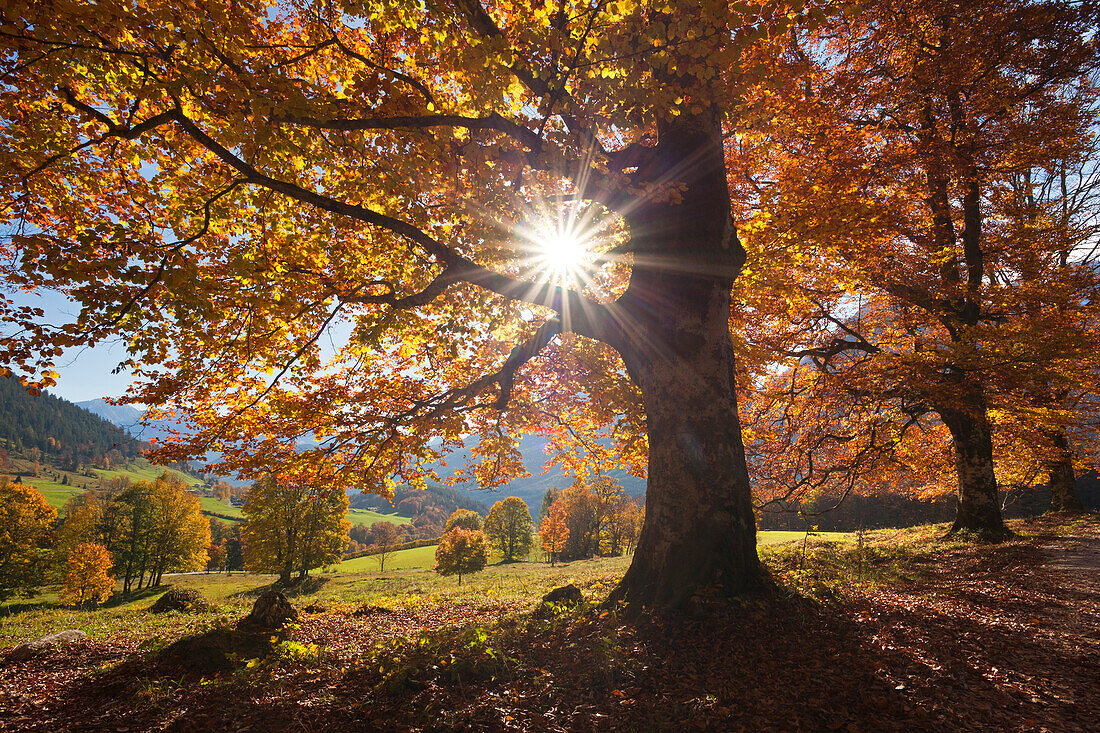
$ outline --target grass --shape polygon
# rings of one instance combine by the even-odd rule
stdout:
[[[434,566],[436,545],[397,551],[387,556],[386,561],[387,572],[391,570],[416,570],[429,569]],[[339,573],[374,571],[378,569],[378,558],[374,556],[365,556],[341,562],[337,567]]]
[[[460,587],[455,577],[442,577],[433,572],[435,545],[394,552],[387,560],[385,573],[377,572],[377,558],[370,556],[349,560],[312,576],[320,581],[308,592],[297,595],[293,601],[300,606],[312,603],[350,608],[363,603],[393,608],[458,603],[479,605],[490,601],[530,606],[551,589],[574,582],[592,597],[605,597],[625,571],[632,557],[602,558],[550,565],[539,558],[505,565],[494,561],[484,571],[464,577]],[[94,610],[75,610],[56,606],[56,588],[48,588],[34,603],[14,604],[14,613],[0,608],[0,648],[66,628],[80,628],[94,638],[128,635],[171,638],[203,630],[222,619],[242,616],[258,594],[274,582],[276,575],[197,573],[166,576],[164,587]],[[152,614],[145,611],[167,587],[195,588],[215,604],[216,611],[206,614]],[[780,574],[797,563],[805,533],[771,531],[758,533],[764,559]],[[814,573],[819,573],[830,557],[844,559],[855,545],[848,533],[811,533],[808,557]],[[897,537],[912,530],[886,530],[866,536],[879,535],[878,545],[906,547]],[[919,527],[910,542],[926,542],[932,534]],[[213,504],[204,499],[204,508]]]
[[[387,571],[429,569],[435,565],[435,545],[398,551],[387,557],[386,562]],[[795,541],[802,542],[805,532],[787,531],[763,531],[758,533],[758,545],[772,545]],[[377,570],[379,560],[374,556],[365,556],[341,562],[337,567],[338,572],[361,572]],[[853,535],[849,533],[829,532],[811,533],[811,539],[825,539],[835,541],[849,540]]]
[[[200,503],[202,511],[243,519],[243,515],[239,507],[231,506],[223,501],[214,497],[200,497]]]
[[[201,480],[178,471],[154,465],[139,457],[125,467],[110,469],[87,469],[95,475],[72,471],[65,471],[49,466],[43,466],[38,477],[22,476],[22,482],[40,491],[50,505],[61,512],[69,499],[99,485],[101,480],[120,477],[125,477],[133,481],[152,481],[165,471],[177,476],[189,487],[201,486]],[[61,483],[63,476],[69,478],[66,484]]]
[[[550,589],[574,582],[591,598],[605,598],[627,569],[632,557],[598,558],[551,566],[540,559],[508,564],[492,563],[484,571],[464,577],[461,587],[455,577],[442,577],[433,572],[435,545],[394,552],[387,560],[387,572],[377,572],[377,557],[358,558],[314,574],[308,590],[295,595],[293,601],[300,607],[314,602],[340,610],[366,604],[392,608],[435,607],[450,603],[480,605],[497,602],[522,608],[533,605]],[[93,639],[131,635],[173,637],[207,628],[221,619],[242,616],[258,594],[275,582],[275,575],[197,573],[165,576],[165,587],[123,601],[117,600],[98,610],[74,610],[56,606],[56,587],[47,589],[36,601],[0,606],[0,648],[66,628],[84,629]],[[969,546],[964,540],[943,538],[948,525],[931,525],[914,528],[870,531],[863,533],[811,533],[803,552],[804,532],[760,532],[761,558],[781,584],[803,594],[825,599],[883,583],[904,582],[919,577],[945,555]],[[208,615],[150,614],[145,611],[166,587],[195,588],[218,607]],[[1035,533],[1026,523],[1013,525],[1022,535]]]
[[[757,536],[758,545],[773,545],[796,541],[800,542],[806,537],[806,533],[802,531],[785,531],[767,530],[765,531],[758,531]],[[811,540],[816,538],[836,541],[852,539],[855,535],[851,533],[837,532],[810,532]]]
[[[163,467],[151,464],[147,461],[139,458],[126,467],[117,469],[94,469],[102,478],[127,477],[134,481],[152,481],[166,471],[182,480],[185,485],[194,488],[202,485],[202,480],[173,469],[167,469]]]
[[[32,479],[24,478],[23,483],[32,486],[41,492],[49,504],[60,512],[64,507],[69,498],[83,493],[87,490],[78,486],[62,485],[54,481],[41,479]]]
[[[370,526],[379,521],[388,521],[396,525],[403,525],[412,522],[411,518],[402,516],[395,514],[384,514],[368,510],[351,508],[348,513],[347,518],[352,525]]]
[[[410,518],[397,515],[388,515],[366,510],[351,509],[347,516],[348,520],[353,526],[358,525],[369,526],[379,521],[389,521],[395,524],[407,524],[411,522]],[[201,497],[200,501],[202,510],[209,513],[243,519],[243,515],[240,508],[236,506],[231,506],[219,499],[212,497]]]
[[[317,572],[292,599],[303,619],[269,659],[231,674],[200,678],[154,667],[154,653],[168,641],[237,619],[274,579],[271,575],[182,575],[165,578],[177,587],[198,589],[218,606],[212,613],[147,613],[160,590],[91,612],[42,605],[0,615],[0,648],[64,628],[84,628],[93,640],[34,665],[3,667],[12,694],[1,700],[16,728],[77,729],[91,721],[106,729],[153,730],[172,724],[200,730],[231,730],[252,719],[273,730],[451,729],[534,730],[557,728],[765,730],[805,727],[838,729],[1075,730],[1089,728],[1096,707],[1095,666],[1088,655],[1089,599],[1056,572],[1042,571],[1044,541],[1069,534],[1100,537],[1100,518],[1094,516],[1072,533],[1056,520],[1012,522],[1019,539],[993,546],[943,538],[946,525],[845,534],[761,533],[761,556],[784,591],[769,599],[740,599],[729,604],[703,597],[687,618],[624,618],[614,610],[595,608],[621,577],[632,558],[599,558],[551,567],[545,562],[496,563],[458,583],[425,570]],[[548,588],[577,584],[588,602],[577,612],[559,610],[548,618],[529,614]],[[843,583],[834,595],[814,591],[812,583]],[[905,573],[928,574],[927,580],[905,582]]]

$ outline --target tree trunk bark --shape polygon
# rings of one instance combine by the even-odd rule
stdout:
[[[955,453],[958,487],[957,517],[949,533],[975,532],[985,540],[997,542],[1005,540],[1012,534],[1004,524],[998,499],[998,486],[995,478],[991,432],[983,396],[979,394],[968,395],[971,409],[945,408],[940,406],[937,410],[951,434]]]
[[[1063,512],[1079,514],[1084,512],[1084,507],[1076,490],[1076,479],[1073,467],[1072,453],[1064,430],[1049,432],[1048,437],[1059,454],[1057,459],[1049,462],[1047,466],[1049,482],[1052,496],[1048,512]]]
[[[682,607],[694,595],[711,591],[729,597],[761,589],[767,582],[756,552],[756,527],[732,381],[733,354],[729,343],[719,343],[716,347],[700,349],[690,360],[671,358],[649,370],[640,380],[645,401],[650,444],[645,522],[633,560],[616,596],[648,606]]]
[[[643,397],[649,441],[648,479],[644,524],[631,565],[612,597],[635,606],[681,608],[695,596],[734,596],[761,591],[770,585],[756,552],[756,529],[735,394],[733,349],[729,329],[732,285],[745,259],[730,216],[730,203],[718,117],[681,120],[659,129],[660,142],[637,171],[644,180],[678,183],[677,197],[656,198],[626,214],[635,255],[630,284],[618,302],[620,335],[612,340]]]

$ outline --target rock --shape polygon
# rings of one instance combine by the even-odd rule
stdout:
[[[582,603],[583,597],[580,590],[572,584],[551,590],[543,598],[541,604],[534,613],[536,618],[548,618],[553,615],[556,609],[562,607],[576,607]]]
[[[271,632],[281,630],[287,623],[296,623],[299,619],[299,614],[283,593],[276,590],[268,590],[257,598],[249,615],[239,621],[237,625],[238,630],[248,632]]]
[[[87,636],[85,632],[80,630],[64,630],[20,645],[11,650],[5,658],[5,662],[19,662],[31,659],[45,653],[60,644],[83,639]]]
[[[213,607],[210,603],[199,591],[192,589],[171,589],[160,596],[150,609],[151,612],[158,613],[170,611],[187,612],[201,612],[208,611]]]

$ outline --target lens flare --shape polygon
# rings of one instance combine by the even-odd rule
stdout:
[[[557,231],[541,238],[539,243],[540,255],[548,269],[554,274],[562,278],[568,278],[582,269],[587,257],[590,253],[583,238],[572,232],[562,231]]]

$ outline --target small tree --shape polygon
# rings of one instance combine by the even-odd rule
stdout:
[[[605,520],[600,533],[600,553],[609,556],[621,556],[637,539],[639,506],[632,501],[623,500],[608,507]]]
[[[549,557],[552,567],[557,557],[564,549],[569,537],[569,530],[566,520],[566,508],[563,502],[555,501],[550,507],[540,526],[539,531],[542,547]]]
[[[377,550],[376,555],[379,561],[380,567],[380,572],[384,572],[384,567],[385,559],[393,552],[393,548],[396,543],[398,536],[397,528],[391,522],[385,521],[380,521],[372,525],[372,532]]]
[[[106,601],[113,592],[115,581],[108,573],[112,566],[111,554],[104,546],[94,543],[85,543],[80,545],[70,553],[67,572],[63,589],[61,593],[61,602],[66,605],[83,606],[89,603],[100,604]]]
[[[542,521],[546,518],[549,513],[550,508],[559,497],[562,491],[556,486],[552,486],[547,489],[542,498],[539,513],[539,517],[540,527]]]
[[[217,571],[225,567],[226,553],[226,545],[224,539],[222,542],[210,545],[208,549],[208,560],[206,568],[207,572]]]
[[[483,531],[455,528],[442,537],[436,551],[436,571],[443,576],[458,575],[458,585],[461,585],[462,575],[480,571],[485,567],[488,557],[486,538]]]
[[[514,562],[528,554],[533,543],[533,522],[526,503],[518,497],[509,497],[495,503],[492,507],[485,521],[484,532],[487,538],[503,556],[503,562]]]
[[[57,513],[41,493],[33,487],[19,483],[0,485],[0,600],[5,600],[16,593],[31,596],[40,582]]]
[[[452,529],[461,528],[476,531],[482,530],[483,526],[483,521],[480,515],[476,512],[466,509],[457,509],[448,519],[444,529],[444,533],[449,533]]]

